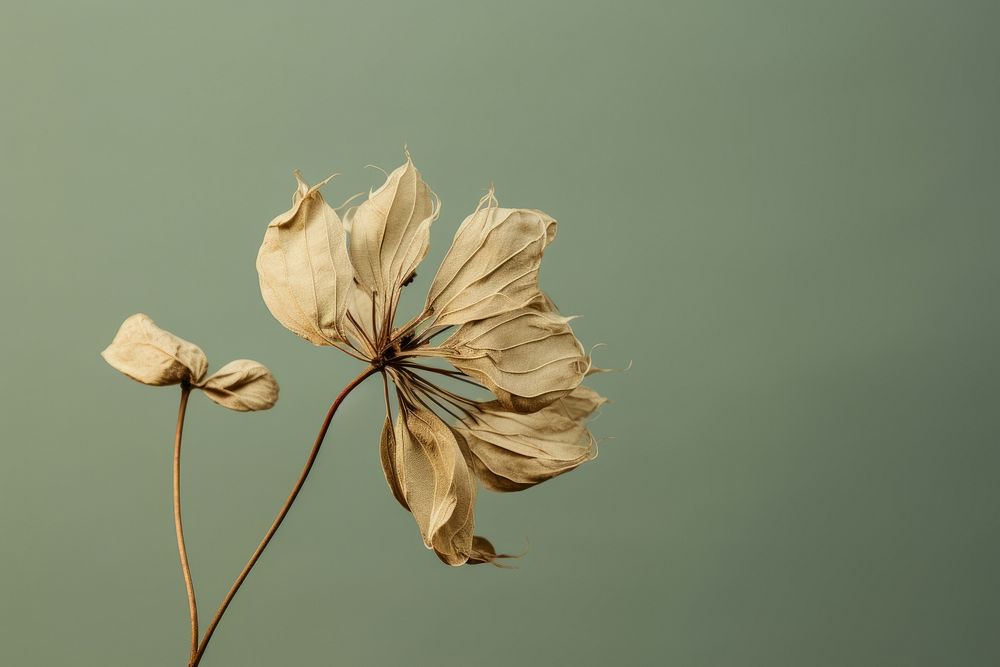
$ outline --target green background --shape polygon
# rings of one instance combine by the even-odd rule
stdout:
[[[127,2],[5,3],[0,15],[3,362],[0,498],[0,664],[182,666],[188,628],[170,511],[170,447],[178,391],[139,386],[111,370],[98,356],[124,317],[139,310],[205,349],[214,367],[241,356],[266,362],[282,383],[282,399],[272,412],[242,416],[193,397],[183,466],[188,539],[204,617],[209,615],[285,497],[330,400],[361,366],[335,351],[310,347],[273,321],[260,299],[253,261],[268,220],[287,208],[296,166],[311,180],[342,172],[324,191],[336,203],[381,181],[365,164],[399,165],[404,143],[445,206],[409,304],[419,300],[455,229],[493,180],[502,204],[541,208],[560,220],[559,238],[546,256],[542,280],[587,345],[600,342],[598,364],[633,369],[593,380],[613,401],[594,424],[602,456],[574,473],[520,494],[479,496],[477,528],[504,549],[529,551],[516,570],[444,567],[422,546],[414,521],[391,499],[377,461],[381,385],[370,381],[346,402],[300,502],[228,614],[203,665],[1000,665],[998,280],[1000,275],[999,13],[994,2],[684,2],[159,3]]]

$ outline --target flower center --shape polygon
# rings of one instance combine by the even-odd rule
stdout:
[[[378,357],[373,360],[372,363],[376,368],[381,369],[392,364],[393,359],[395,359],[397,352],[394,346],[390,345],[383,350]]]

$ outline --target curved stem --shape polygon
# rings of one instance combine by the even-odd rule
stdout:
[[[191,386],[185,382],[181,388],[181,395],[175,434],[173,464],[173,507],[175,528],[179,557],[187,594],[191,627],[191,650],[189,660],[194,660],[198,649],[199,636],[198,625],[198,614],[194,586],[186,549],[181,514],[180,469],[182,436],[187,404],[191,390]]]
[[[198,666],[221,619],[241,586],[277,531],[294,502],[306,480],[314,464],[325,438],[335,412],[346,397],[351,392],[367,378],[378,371],[376,367],[370,366],[347,385],[334,400],[326,415],[305,465],[291,492],[271,526],[228,592],[208,626],[195,654],[190,667]]]

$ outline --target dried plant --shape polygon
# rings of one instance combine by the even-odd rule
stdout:
[[[180,384],[182,389],[174,455],[174,504],[179,553],[189,599],[192,639],[189,666],[198,665],[223,614],[289,511],[312,468],[336,410],[349,392],[376,373],[383,379],[386,412],[379,443],[380,460],[391,493],[415,519],[425,546],[448,565],[494,563],[513,556],[498,553],[490,541],[474,533],[477,482],[494,491],[519,491],[571,470],[596,456],[596,444],[585,423],[606,400],[580,383],[596,370],[568,323],[538,284],[539,267],[545,248],[554,240],[557,222],[540,210],[500,208],[492,188],[459,227],[418,314],[396,327],[397,308],[403,289],[410,284],[428,250],[430,226],[439,215],[440,203],[406,153],[406,162],[387,176],[386,182],[341,218],[319,192],[328,180],[310,187],[297,171],[292,207],[269,223],[256,261],[263,300],[282,325],[315,345],[334,347],[366,364],[364,370],[344,388],[331,405],[302,472],[279,514],[233,585],[203,635],[199,635],[195,594],[185,550],[180,510],[180,441],[189,390],[199,388],[216,402],[235,410],[262,410],[274,405],[279,387],[265,367],[247,360],[234,361],[205,379],[207,361],[201,349],[155,326],[145,314],[129,317],[103,356],[111,365],[132,378],[151,385]]]

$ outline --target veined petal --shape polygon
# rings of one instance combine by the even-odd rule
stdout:
[[[207,357],[199,347],[157,326],[149,316],[139,313],[131,316],[124,321],[112,342],[101,354],[111,366],[134,380],[150,385],[168,385],[186,382],[196,383],[205,374],[208,364]]]
[[[426,546],[434,550],[440,559],[450,565],[461,565],[468,561],[473,552],[474,507],[476,495],[475,479],[451,429],[431,411],[421,406],[409,406],[401,404],[394,435],[395,454],[391,457],[395,466],[395,475],[406,506],[414,516]]]
[[[343,225],[336,213],[326,202],[318,190],[325,182],[309,187],[296,171],[297,186],[291,209],[271,220],[256,260],[262,296],[271,313],[287,328],[316,345],[329,345],[346,340],[345,316],[353,284],[354,273],[347,251]]]
[[[538,290],[538,270],[545,247],[555,238],[556,221],[538,210],[499,208],[492,192],[481,202],[477,211],[465,219],[456,233],[452,244],[431,285],[425,310],[434,325],[450,325],[461,324],[522,307],[536,297]]]
[[[393,310],[400,286],[414,271],[427,252],[429,244],[429,229],[439,210],[433,193],[424,181],[407,153],[406,162],[389,174],[385,183],[368,197],[352,214],[349,253],[360,288],[368,295],[376,294],[376,324],[380,325],[387,313]]]
[[[409,510],[407,502],[403,493],[397,472],[397,457],[399,453],[395,433],[390,416],[387,413],[380,439],[380,460],[387,483],[393,495],[403,508]]]
[[[270,371],[260,363],[252,360],[241,359],[230,362],[197,385],[213,401],[227,408],[238,411],[252,411],[265,410],[273,407],[278,398],[279,386]]]
[[[524,307],[465,324],[437,348],[437,352],[464,373],[476,379],[493,392],[504,409],[519,412],[534,412],[568,394],[582,382],[590,366],[586,353],[570,327],[567,318],[531,307]]]
[[[523,414],[505,411],[497,404],[485,404],[473,413],[476,423],[471,426],[464,424],[456,425],[456,431],[465,441],[472,455],[475,472],[484,486],[495,491],[515,491],[524,489],[571,470],[596,457],[597,451],[594,440],[586,426],[586,421],[606,400],[590,389],[581,385],[568,395],[536,413]]]

